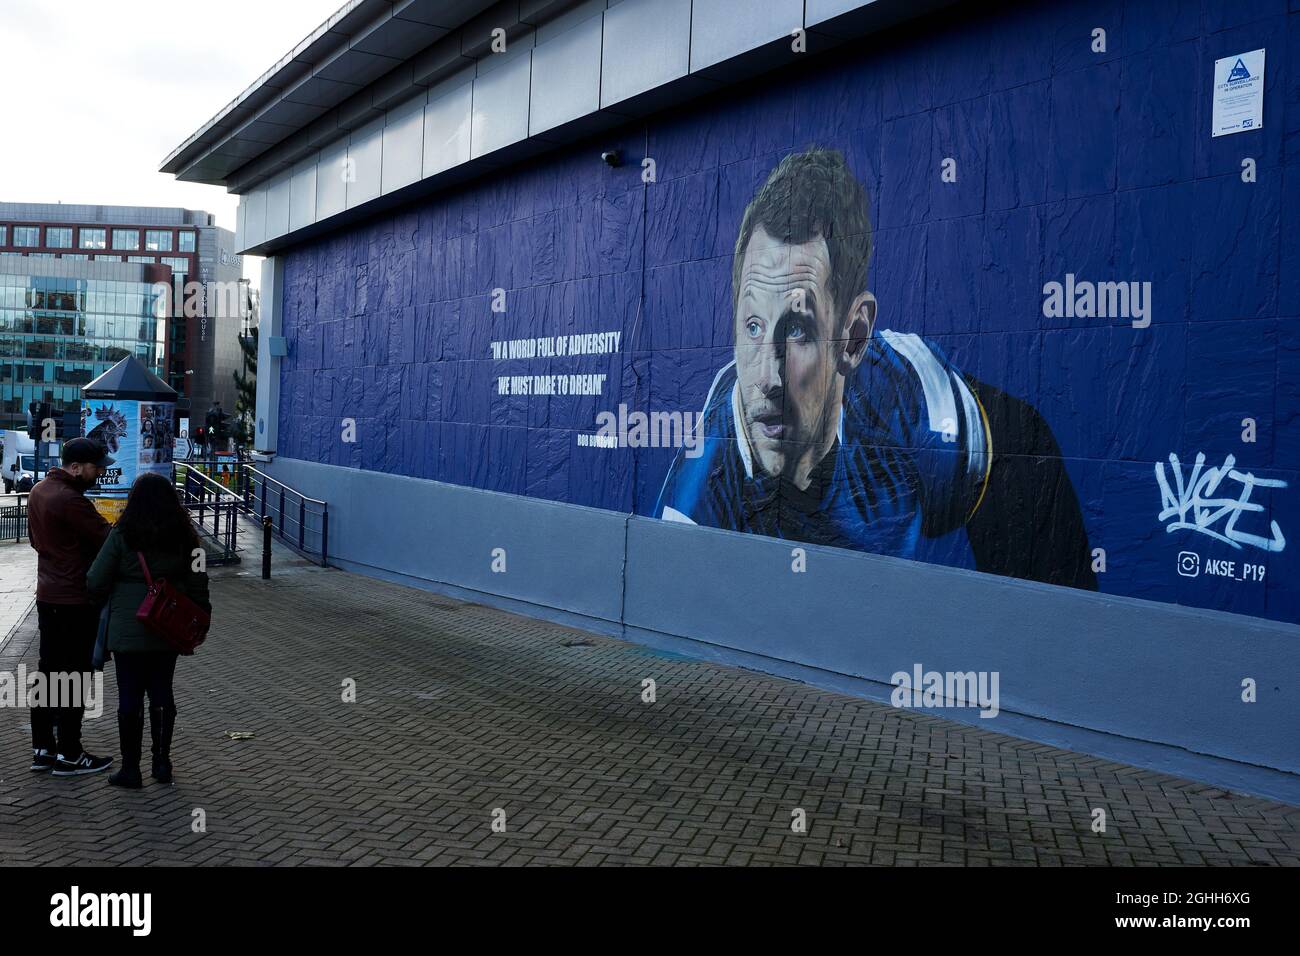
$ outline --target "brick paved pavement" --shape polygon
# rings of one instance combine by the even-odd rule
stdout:
[[[684,659],[339,571],[278,565],[276,579],[264,584],[250,565],[214,571],[215,631],[198,656],[179,662],[176,786],[117,792],[101,776],[66,781],[27,772],[27,711],[0,710],[0,862],[8,864],[744,864],[1300,864],[1300,808],[1228,794],[1210,787],[744,671]],[[0,653],[0,671],[35,659],[33,615]],[[88,745],[115,753],[111,666],[106,717],[88,724]],[[1091,833],[1091,808],[1107,808],[1107,833]],[[658,702],[641,702],[641,680],[657,680]],[[791,832],[791,811],[806,810],[808,833]],[[340,701],[345,677],[357,681],[357,703]],[[493,808],[506,811],[506,833],[490,828]],[[206,813],[206,833],[191,831],[196,808]],[[252,740],[230,741],[224,731],[252,731]]]
[[[34,604],[35,578],[37,555],[24,538],[20,543],[9,542],[0,544],[0,648],[2,648],[7,638],[27,614]]]

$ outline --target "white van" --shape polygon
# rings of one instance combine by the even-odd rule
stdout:
[[[36,479],[35,441],[22,431],[5,430],[3,434],[3,456],[0,460],[0,478],[2,478],[5,493],[11,493],[20,486],[24,490],[29,490]]]

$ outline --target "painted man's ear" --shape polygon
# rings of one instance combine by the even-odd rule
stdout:
[[[865,354],[867,344],[870,339],[876,316],[877,303],[871,292],[862,292],[852,303],[845,326],[844,335],[840,356],[841,372],[847,374],[856,368]]]

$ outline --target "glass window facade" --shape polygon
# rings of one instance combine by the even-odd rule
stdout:
[[[8,245],[8,227],[5,225],[0,225],[0,245]]]
[[[97,255],[93,258],[97,261],[119,262],[123,261],[123,257],[116,255]]]
[[[71,248],[73,239],[73,230],[69,227],[46,227],[46,246],[52,248]]]
[[[161,263],[170,266],[174,275],[178,274],[183,275],[188,273],[189,269],[189,260],[182,257],[165,257],[160,257]]]
[[[112,248],[116,250],[136,250],[140,248],[140,237],[139,230],[131,229],[112,229]]]
[[[84,261],[90,258],[85,254],[63,253],[60,258],[67,260],[79,260]]]
[[[181,232],[179,235],[179,252],[194,252],[196,247],[196,234],[192,232]]]
[[[36,247],[40,245],[40,228],[33,226],[15,226],[13,229],[13,245],[16,247]]]
[[[50,401],[58,415],[81,399],[80,388],[127,355],[134,354],[157,374],[162,375],[166,321],[158,317],[160,306],[155,289],[150,283],[55,277],[35,277],[0,274],[0,420],[6,428],[24,427],[26,409],[31,401]]]
[[[150,256],[128,256],[127,261],[132,263],[155,264],[157,263],[156,257]]]
[[[80,243],[80,248],[85,249],[102,249],[106,248],[106,230],[102,228],[83,228],[79,229]]]
[[[166,230],[147,230],[145,234],[145,247],[146,251],[169,252],[173,250],[173,237],[171,232]]]

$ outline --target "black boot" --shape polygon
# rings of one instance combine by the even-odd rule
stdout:
[[[152,777],[162,784],[172,784],[172,765],[170,759],[170,750],[176,714],[176,707],[150,707],[150,726],[153,743],[152,752]]]
[[[118,713],[119,740],[121,753],[121,768],[109,777],[109,784],[116,786],[137,789],[143,786],[140,765],[142,746],[143,714],[126,714]]]

